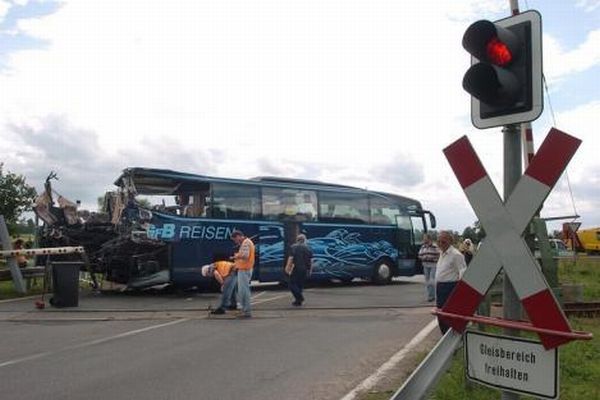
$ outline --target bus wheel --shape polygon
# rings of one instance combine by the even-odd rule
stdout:
[[[388,262],[384,261],[380,261],[375,265],[373,273],[373,283],[380,285],[389,284],[392,279],[392,267]]]

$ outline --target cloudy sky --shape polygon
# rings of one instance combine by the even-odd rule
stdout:
[[[314,179],[391,192],[417,198],[437,215],[440,227],[461,231],[477,220],[441,150],[463,135],[467,135],[502,194],[502,134],[499,128],[479,130],[470,125],[469,97],[460,86],[471,57],[461,47],[462,36],[468,25],[478,19],[499,19],[510,15],[508,0],[399,1],[391,0],[283,0],[93,1],[0,0],[0,159],[8,170],[23,174],[39,190],[51,169],[60,177],[54,189],[93,208],[97,197],[107,190],[123,168],[134,166],[165,168],[201,174],[241,178],[269,175]],[[538,9],[543,17],[544,72],[548,84],[543,115],[533,124],[536,149],[552,125],[584,141],[547,202],[541,216],[551,217],[580,214],[584,226],[600,226],[600,131],[600,0],[520,1],[521,10]]]

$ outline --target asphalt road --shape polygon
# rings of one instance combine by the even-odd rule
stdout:
[[[221,399],[340,399],[410,341],[431,319],[431,305],[424,302],[423,286],[418,279],[400,281],[388,286],[380,287],[361,283],[313,287],[306,291],[306,307],[295,309],[290,306],[291,296],[285,289],[261,285],[253,287],[254,319],[239,320],[228,317],[208,318],[207,307],[217,305],[218,295],[189,293],[149,295],[104,294],[82,293],[78,308],[34,310],[32,299],[0,303],[0,330],[2,334],[0,349],[0,392],[13,400],[28,399]]]

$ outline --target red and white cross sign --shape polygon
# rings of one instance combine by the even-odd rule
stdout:
[[[462,278],[442,309],[445,313],[472,316],[499,271],[503,267],[534,326],[551,331],[572,332],[568,322],[539,268],[535,259],[521,235],[552,189],[580,144],[580,140],[553,128],[544,141],[507,201],[503,203],[486,171],[466,136],[447,147],[444,152],[469,201],[486,232],[486,237]],[[541,333],[540,338],[545,348],[550,349],[572,340],[572,338]],[[446,322],[456,330],[462,332],[467,324],[465,320],[448,318]]]

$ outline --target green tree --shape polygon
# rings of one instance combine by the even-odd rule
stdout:
[[[19,218],[23,212],[31,210],[33,202],[37,194],[35,189],[27,184],[25,178],[21,175],[16,174],[8,171],[5,173],[3,167],[3,163],[0,163],[0,214],[4,216],[9,229],[9,233],[13,233],[16,228]]]
[[[105,195],[97,197],[97,208],[100,213],[104,208],[105,199]]]
[[[476,231],[474,227],[469,226],[464,229],[462,235],[463,240],[468,238],[469,239],[474,243],[478,243],[478,237]]]
[[[469,226],[464,229],[462,235],[461,235],[463,239],[469,238],[473,243],[479,243],[486,235],[484,230],[479,221],[475,221],[472,226]]]
[[[152,206],[149,200],[145,198],[138,198],[140,199],[136,199],[137,204],[141,207],[148,209],[150,209]]]

